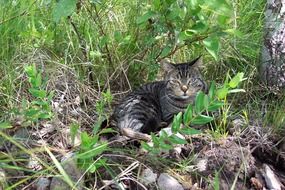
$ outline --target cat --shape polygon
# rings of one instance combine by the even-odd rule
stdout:
[[[184,63],[175,64],[165,60],[164,60],[159,64],[164,74],[163,76],[163,80],[150,83],[144,85],[127,95],[115,108],[113,113],[113,117],[117,126],[120,130],[125,129],[130,129],[136,132],[145,133],[156,132],[160,127],[161,123],[165,123],[169,124],[172,120],[174,115],[185,110],[189,104],[194,102],[195,97],[198,91],[202,91],[206,92],[207,86],[200,73],[199,68],[202,63],[202,59],[199,57],[192,61]]]

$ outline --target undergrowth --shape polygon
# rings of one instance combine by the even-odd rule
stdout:
[[[230,1],[165,1],[156,0],[151,3],[147,1],[128,1],[124,0],[98,1],[94,0],[68,1],[64,0],[56,1],[31,0],[13,1],[0,0],[0,124],[0,139],[15,145],[14,151],[6,153],[7,148],[0,143],[1,168],[24,171],[18,179],[3,182],[8,189],[27,187],[35,180],[43,176],[61,175],[70,186],[74,185],[66,175],[60,164],[60,155],[77,150],[79,163],[90,177],[101,168],[110,169],[105,159],[100,157],[106,150],[110,151],[105,143],[99,144],[99,134],[113,132],[108,130],[99,131],[99,126],[108,117],[114,102],[130,90],[146,82],[156,80],[159,68],[158,61],[166,57],[183,62],[203,54],[205,66],[204,73],[208,81],[215,81],[220,88],[227,75],[233,76],[242,71],[247,78],[241,85],[245,92],[232,95],[219,114],[216,131],[212,131],[214,139],[226,136],[229,119],[239,116],[250,118],[254,116],[258,120],[262,120],[264,124],[274,126],[277,133],[284,130],[285,117],[284,112],[284,100],[264,102],[265,97],[256,77],[263,34],[263,25],[265,1],[250,0]],[[16,131],[22,128],[29,128],[35,131],[44,143],[32,149],[23,146],[23,141],[15,139]],[[52,134],[39,135],[52,119],[57,125],[66,129],[67,139],[72,139],[72,143],[66,140],[66,146],[55,138],[46,138]],[[28,157],[32,157],[43,166],[39,173],[25,167]],[[22,159],[19,154],[29,155]],[[54,129],[56,134],[62,130]],[[127,156],[135,156],[133,152]],[[76,141],[82,142],[76,146]],[[259,110],[266,110],[263,114]],[[50,94],[54,90],[54,96]]]

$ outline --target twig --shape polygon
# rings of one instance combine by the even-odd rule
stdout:
[[[12,17],[7,19],[0,22],[0,25],[4,24],[4,23],[15,19],[22,16],[30,14],[26,11],[27,10],[24,11],[18,15],[16,15]]]
[[[205,35],[203,36],[199,36],[189,41],[185,41],[185,43],[179,46],[176,46],[175,44],[175,46],[171,52],[170,51],[167,55],[160,57],[159,57],[161,53],[160,51],[159,55],[156,58],[157,62],[161,61],[161,60],[170,56],[176,53],[177,51],[186,46],[189,45],[194,42],[203,40],[207,38],[208,36],[209,35]]]

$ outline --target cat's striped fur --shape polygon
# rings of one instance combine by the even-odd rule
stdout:
[[[164,80],[146,84],[126,96],[122,101],[115,109],[113,115],[117,125],[120,129],[126,128],[130,128],[136,131],[147,133],[152,132],[157,130],[161,122],[166,122],[168,123],[172,120],[173,116],[181,111],[183,112],[189,103],[193,103],[196,95],[199,90],[206,91],[206,85],[199,71],[198,67],[201,63],[201,59],[197,57],[194,61],[186,63],[174,64],[167,62],[161,62],[161,66],[164,73]]]

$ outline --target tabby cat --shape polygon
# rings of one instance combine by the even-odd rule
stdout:
[[[163,80],[145,84],[125,97],[119,105],[114,109],[113,117],[119,129],[128,128],[138,132],[147,133],[157,131],[162,122],[170,123],[174,115],[185,110],[189,103],[193,103],[193,102],[198,91],[206,91],[206,84],[203,80],[198,68],[202,63],[201,58],[198,58],[190,62],[177,64],[175,64],[165,61],[160,62],[161,68],[164,72]]]

